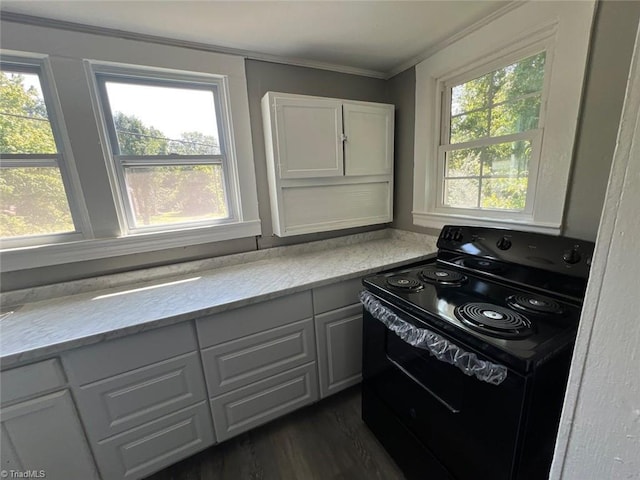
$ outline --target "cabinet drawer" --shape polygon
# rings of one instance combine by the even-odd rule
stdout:
[[[203,348],[215,345],[307,318],[311,318],[313,313],[310,290],[249,306],[240,308],[198,319],[196,323],[200,347]]]
[[[63,387],[66,383],[66,379],[59,362],[56,358],[41,362],[5,371],[0,374],[0,383],[2,387],[0,390],[0,396],[2,405],[15,402],[40,394],[52,391]]]
[[[358,294],[365,288],[362,285],[362,279],[360,277],[313,289],[313,306],[315,315],[355,304],[359,304]]]
[[[315,340],[313,323],[312,319],[308,319],[238,339],[203,350],[202,355],[204,369],[210,396],[215,396],[246,385],[311,361],[315,359]]]
[[[197,344],[193,326],[189,321],[177,325],[161,328],[90,346],[71,351],[63,355],[62,360],[69,377],[70,382],[75,385],[81,385],[132,370],[146,365],[150,365],[176,356],[197,350]]]
[[[316,371],[316,366],[313,362],[217,397],[211,400],[211,406],[214,419],[214,424],[218,441],[223,441],[313,402],[317,401],[318,397]]]
[[[206,401],[166,416],[101,442],[94,446],[94,452],[103,480],[115,480],[141,478],[191,455],[213,444],[214,440],[209,410]]]
[[[95,442],[206,399],[206,394],[200,362],[197,351],[187,354],[80,387],[75,390],[76,400],[91,439]]]
[[[338,392],[361,381],[362,359],[362,306],[358,304],[316,316],[316,330],[320,392],[321,399]]]

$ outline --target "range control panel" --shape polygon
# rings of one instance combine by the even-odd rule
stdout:
[[[587,241],[566,237],[496,228],[446,225],[442,230],[437,245],[439,249],[469,255],[498,260],[584,278],[588,278],[589,270],[594,250],[594,243]]]

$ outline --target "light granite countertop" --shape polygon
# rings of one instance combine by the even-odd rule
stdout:
[[[2,301],[5,311],[0,322],[0,361],[3,368],[29,362],[74,348],[231,309],[360,276],[387,268],[399,266],[423,259],[436,251],[436,237],[388,229],[324,241],[247,253],[66,283],[3,294]],[[13,309],[6,306],[24,304]]]

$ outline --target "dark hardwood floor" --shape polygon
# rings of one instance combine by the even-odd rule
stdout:
[[[290,479],[313,480],[404,480],[403,475],[389,456],[361,420],[360,387],[354,387],[313,405],[215,446],[151,476],[146,480],[272,480]]]

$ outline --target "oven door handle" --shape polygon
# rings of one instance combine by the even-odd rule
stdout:
[[[417,384],[421,387],[435,399],[450,411],[455,414],[459,413],[461,411],[452,406],[426,386],[423,383],[397,362],[387,356],[387,360],[390,362],[407,376],[413,380]]]
[[[439,360],[453,365],[469,376],[475,376],[478,380],[495,385],[501,384],[507,377],[508,370],[505,366],[481,359],[473,352],[468,352],[444,337],[427,329],[417,327],[401,318],[394,312],[382,304],[378,298],[368,291],[362,291],[359,297],[365,309],[376,319],[383,323],[387,329],[393,332],[405,342],[414,347],[426,350]]]

